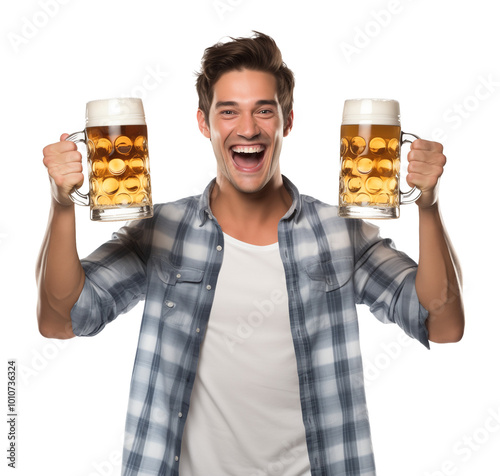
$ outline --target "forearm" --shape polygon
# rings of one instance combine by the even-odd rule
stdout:
[[[437,202],[433,207],[419,209],[419,229],[420,249],[419,262],[416,280],[416,289],[420,302],[430,312],[426,323],[429,333],[429,340],[436,342],[455,342],[461,339],[464,326],[464,316],[461,292],[461,274],[458,261],[456,257],[442,221]]]
[[[73,206],[61,206],[54,201],[51,208],[47,230],[39,255],[36,270],[36,277],[39,290],[38,307],[37,311],[39,330],[45,337],[69,338],[74,336],[71,325],[70,311],[80,295],[85,280],[85,276],[78,255],[76,245],[75,216]]]

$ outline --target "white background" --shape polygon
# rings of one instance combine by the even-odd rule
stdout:
[[[117,320],[96,337],[57,341],[39,336],[36,320],[35,262],[45,229],[49,206],[48,180],[41,159],[44,145],[57,141],[61,133],[83,129],[85,102],[93,99],[133,95],[143,97],[149,129],[154,201],[161,202],[201,192],[216,170],[210,143],[199,133],[195,119],[197,104],[194,82],[204,48],[228,36],[249,36],[254,29],[274,36],[296,78],[294,130],[284,143],[281,159],[282,171],[304,192],[331,203],[337,203],[339,129],[344,99],[355,97],[385,97],[400,100],[403,129],[443,142],[448,161],[441,185],[442,214],[462,265],[467,326],[465,336],[459,344],[433,345],[431,351],[406,338],[397,327],[382,325],[364,309],[359,310],[368,402],[379,476],[497,475],[500,470],[499,312],[498,307],[498,236],[493,232],[498,214],[499,122],[500,84],[498,15],[493,12],[494,1],[381,0],[373,1],[279,0],[97,1],[28,0],[8,3],[1,16],[1,47],[2,217],[0,221],[1,321],[0,404],[2,421],[6,420],[7,359],[18,359],[18,469],[7,469],[7,424],[0,424],[1,474],[68,476],[118,476],[129,386],[142,310],[142,305]],[[383,235],[394,237],[397,246],[418,260],[416,205],[403,207],[400,220],[379,222]],[[77,208],[78,250],[83,257],[108,238],[117,225],[90,222],[87,209]]]

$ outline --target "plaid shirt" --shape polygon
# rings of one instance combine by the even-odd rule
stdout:
[[[396,323],[409,335],[429,347],[426,325],[427,312],[419,303],[415,288],[416,265],[410,258],[394,249],[391,241],[380,238],[376,227],[360,220],[338,218],[336,208],[300,194],[290,180],[283,178],[294,203],[278,225],[279,248],[286,276],[291,330],[297,361],[301,406],[312,475],[374,476],[375,470],[366,405],[356,306],[359,302],[368,305],[373,314],[384,323]],[[146,301],[131,385],[123,458],[122,476],[178,475],[181,442],[203,338],[208,323],[224,251],[223,233],[209,207],[210,184],[202,195],[156,206],[153,218],[129,223],[82,262],[86,275],[85,286],[71,313],[75,335],[95,335],[120,314],[126,312],[140,300]]]

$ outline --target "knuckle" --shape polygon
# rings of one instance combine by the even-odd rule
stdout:
[[[82,161],[82,157],[81,153],[76,150],[75,150],[67,153],[66,157],[69,162],[80,162]]]
[[[77,145],[75,142],[66,140],[63,140],[56,144],[63,150],[66,151],[73,150],[77,150]]]

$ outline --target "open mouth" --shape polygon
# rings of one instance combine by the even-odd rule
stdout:
[[[232,158],[234,163],[236,167],[244,171],[256,171],[263,162],[264,155],[266,150],[265,146],[259,144],[257,145],[242,146],[240,145],[231,147]]]

